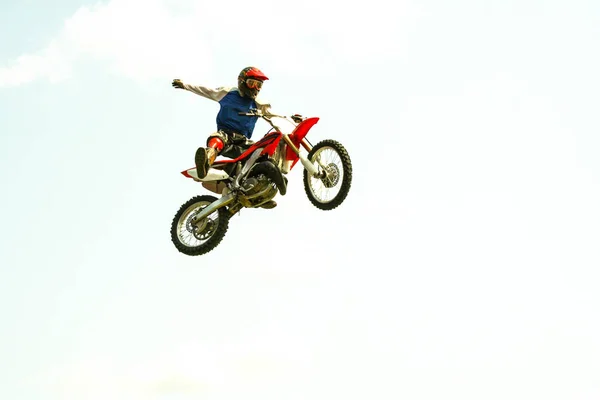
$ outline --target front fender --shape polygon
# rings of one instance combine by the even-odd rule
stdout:
[[[319,121],[319,117],[312,117],[306,119],[296,126],[294,130],[289,136],[293,144],[298,148],[300,147],[300,144],[311,128]],[[298,157],[291,148],[288,148],[286,155],[287,160],[297,161]]]

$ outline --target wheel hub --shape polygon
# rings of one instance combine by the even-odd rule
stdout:
[[[334,187],[338,184],[340,175],[339,171],[339,167],[333,163],[329,163],[325,168],[325,176],[321,180],[326,188],[330,188]]]
[[[203,207],[198,210],[189,216],[186,222],[186,227],[187,231],[191,233],[196,239],[201,240],[205,240],[211,236],[214,231],[215,227],[215,223],[207,217],[199,221],[195,221],[195,217],[201,212],[204,207]]]

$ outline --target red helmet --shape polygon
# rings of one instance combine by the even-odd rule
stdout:
[[[243,95],[254,99],[257,95],[261,88],[264,81],[270,79],[261,71],[255,67],[247,67],[242,70],[238,76],[238,88]]]

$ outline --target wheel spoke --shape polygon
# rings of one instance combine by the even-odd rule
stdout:
[[[340,185],[339,185],[343,178],[343,163],[336,150],[331,148],[322,148],[315,155],[315,159],[325,168],[326,176],[322,179],[310,177],[310,188],[312,193],[319,201],[324,203],[332,201],[340,190]]]
[[[205,218],[205,220],[199,222],[194,226],[191,220],[196,215],[209,204],[197,203],[184,212],[180,221],[178,228],[178,235],[182,243],[191,247],[197,247],[208,241],[214,232],[214,226],[218,226],[218,214],[216,211]],[[197,232],[198,228],[203,230],[201,232]],[[209,232],[209,230],[213,230],[213,232]]]
[[[219,208],[203,219],[194,223],[193,218],[208,206],[218,200],[216,197],[207,195],[200,195],[189,200],[180,207],[173,220],[171,226],[171,238],[177,249],[181,252],[187,255],[196,256],[204,254],[212,250],[220,243],[227,231],[229,219],[228,210],[223,207]]]
[[[309,159],[314,163],[319,173],[319,179],[309,174],[307,170],[304,171],[304,183],[305,191],[311,202],[318,208],[324,210],[331,210],[339,206],[347,196],[351,186],[352,178],[352,163],[347,151],[342,144],[334,140],[326,139],[316,144],[309,152]]]

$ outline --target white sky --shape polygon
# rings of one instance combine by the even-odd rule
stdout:
[[[290,2],[117,0],[93,4],[73,0],[54,3],[9,0],[0,6],[0,50],[0,167],[2,239],[0,243],[0,399],[52,400],[315,399],[545,399],[594,400],[600,398],[600,168],[599,77],[600,5],[590,1],[506,1],[499,4],[470,1],[373,1],[362,3]],[[321,117],[308,137],[314,143],[330,137],[344,143],[352,158],[355,182],[343,206],[327,213],[314,208],[305,196],[299,168],[291,172],[289,192],[274,210],[244,210],[232,220],[221,246],[203,257],[187,257],[177,252],[169,238],[170,221],[181,204],[205,190],[179,173],[193,165],[193,154],[213,129],[218,104],[169,86],[173,78],[204,85],[233,85],[240,68],[255,64],[271,78],[262,90],[277,112]],[[260,121],[254,134],[259,138],[269,127]]]

